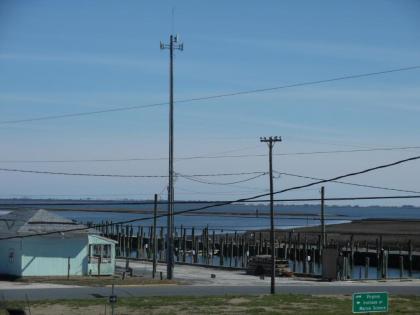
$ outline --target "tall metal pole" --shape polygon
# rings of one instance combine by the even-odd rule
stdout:
[[[167,228],[167,279],[172,279],[173,277],[174,260],[173,241],[173,227],[174,221],[173,217],[174,207],[174,184],[173,186],[174,178],[173,158],[174,152],[174,126],[173,117],[174,113],[173,102],[173,53],[174,49],[183,50],[183,44],[178,44],[177,36],[170,35],[170,40],[169,44],[160,43],[160,49],[170,49],[170,63],[169,70],[170,74],[169,87],[169,168],[168,199]]]
[[[269,149],[269,164],[270,186],[270,235],[271,257],[271,282],[270,293],[275,295],[275,286],[276,264],[275,250],[274,219],[274,211],[273,180],[272,157],[272,153],[273,147],[275,142],[280,142],[282,138],[275,136],[277,137],[271,137],[267,138],[265,137],[260,139],[261,142],[267,142]]]
[[[172,224],[173,216],[173,202],[174,198],[173,175],[174,175],[173,168],[173,154],[174,150],[173,135],[174,130],[173,121],[173,34],[170,37],[170,72],[169,107],[169,171],[168,199],[167,234],[167,279],[173,279],[173,250],[172,246],[173,238]]]
[[[323,185],[321,188],[321,242],[323,250],[325,247],[326,249],[326,238],[325,221],[324,208],[325,194],[325,190]]]
[[[153,229],[153,263],[152,276],[154,279],[156,275],[157,259],[157,252],[158,248],[157,239],[157,206],[158,196],[156,193],[154,196],[154,210]]]

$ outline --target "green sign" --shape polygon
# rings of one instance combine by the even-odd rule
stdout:
[[[388,293],[384,292],[365,292],[361,293],[354,293],[352,300],[352,309],[353,313],[363,313],[384,312],[388,312]]]

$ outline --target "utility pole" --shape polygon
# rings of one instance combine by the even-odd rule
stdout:
[[[324,207],[325,195],[325,190],[323,185],[321,188],[321,239],[322,249],[326,248],[326,238],[325,221]]]
[[[156,193],[154,196],[154,209],[153,228],[153,263],[152,276],[154,280],[156,274],[157,260],[157,253],[158,247],[156,233],[157,235],[157,206],[158,196]]]
[[[182,51],[183,49],[183,44],[178,42],[177,36],[171,35],[170,36],[169,44],[160,43],[160,49],[169,49],[170,53],[169,78],[170,76],[169,85],[169,172],[168,195],[168,203],[167,226],[167,279],[172,279],[173,277],[174,260],[173,241],[173,227],[174,221],[173,217],[174,207],[174,170],[173,166],[174,144],[174,136],[173,111],[174,113],[173,104],[173,55],[174,49]]]
[[[274,240],[275,242],[274,231],[274,213],[273,190],[273,179],[272,156],[272,152],[275,142],[281,142],[281,137],[276,137],[278,136],[273,137],[261,137],[259,142],[264,142],[268,144],[269,150],[269,164],[270,186],[270,235],[271,257],[271,291],[270,289],[271,294],[275,294],[275,279],[276,267],[275,263],[276,259],[275,254],[275,247]]]

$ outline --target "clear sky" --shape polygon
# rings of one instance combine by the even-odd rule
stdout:
[[[159,41],[167,42],[171,32],[178,33],[186,49],[175,56],[175,99],[182,99],[283,85],[411,66],[420,65],[420,1],[95,1],[23,1],[1,0],[0,5],[0,167],[17,169],[118,174],[165,175],[168,167],[166,160],[119,162],[13,163],[6,161],[109,159],[168,156],[168,107],[164,106],[78,117],[10,124],[5,121],[165,102],[168,98],[168,51],[159,51]],[[420,69],[383,75],[218,99],[177,104],[175,115],[175,156],[183,156],[268,153],[266,146],[258,141],[260,136],[281,135],[284,141],[275,147],[275,153],[285,153],[419,145]],[[165,191],[166,179],[127,179],[54,176],[0,172],[0,196],[46,196],[138,198],[151,198],[153,194]],[[331,154],[275,156],[273,169],[296,174],[326,178],[420,154],[420,149]],[[208,185],[177,178],[175,190],[178,199],[230,199],[254,195],[268,188],[268,177],[234,185]],[[263,171],[268,167],[267,157],[178,160],[174,171],[186,174]],[[357,183],[420,191],[420,161],[349,179]],[[328,183],[326,187],[328,196],[385,195],[398,193]],[[282,176],[275,180],[275,188],[280,189],[309,182],[303,179]],[[317,187],[288,194],[283,197],[318,197]],[[252,176],[206,178],[212,182],[233,182]],[[420,204],[406,199],[391,204]]]

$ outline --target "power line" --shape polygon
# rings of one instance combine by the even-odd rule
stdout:
[[[289,191],[297,190],[308,187],[345,178],[359,175],[368,173],[374,171],[391,167],[420,159],[420,156],[413,156],[415,157],[408,158],[390,163],[377,166],[373,167],[360,171],[345,174],[328,179],[310,183],[305,185],[296,186],[277,191],[272,193],[273,195],[283,193]],[[217,204],[209,205],[196,208],[178,211],[177,211],[172,214],[177,215],[204,210],[211,208],[223,206],[241,202],[246,202],[271,195],[271,193],[265,193],[246,198],[222,202]],[[55,231],[39,233],[17,236],[12,236],[8,237],[0,238],[0,240],[20,238],[25,238],[39,236],[49,235],[58,233],[82,231],[90,228],[88,226],[83,228],[77,228],[71,229],[64,231]],[[150,220],[155,217],[145,217],[143,218],[138,218],[116,222],[111,224],[108,223],[96,226],[101,227],[108,226],[116,224],[125,224],[134,222]],[[167,214],[162,214],[155,216],[158,218],[167,216]],[[413,196],[408,198],[415,197]]]
[[[16,193],[10,194],[4,193],[0,194],[0,199],[3,198],[8,199],[6,198],[15,199],[17,198],[22,199],[33,199],[40,196],[40,199],[56,199],[56,197],[67,197],[68,200],[74,199],[79,200],[90,197],[95,198],[94,200],[108,200],[112,197],[118,197],[115,199],[111,199],[116,201],[121,199],[121,201],[125,200],[129,197],[130,200],[139,200],[132,197],[135,196],[152,196],[153,193],[138,192],[140,193],[96,193],[88,194],[84,193],[76,194],[46,194]],[[177,195],[232,195],[237,194],[248,195],[252,192],[250,188],[247,192],[243,191],[202,191],[194,191],[178,187],[176,188],[182,192],[177,192]],[[261,189],[260,191],[266,191]],[[103,198],[108,197],[107,199]]]
[[[26,206],[30,207],[43,206],[106,206],[143,205],[154,205],[154,202],[148,201],[120,201],[122,202],[114,201],[83,201],[79,202],[75,201],[61,202],[53,202],[49,201],[45,202],[30,202],[2,203],[0,199],[0,207],[19,207],[21,208]],[[364,196],[342,197],[327,197],[323,199],[326,201],[347,201],[370,200],[401,199],[420,199],[420,195],[392,195],[390,196]],[[186,205],[189,204],[193,205],[198,204],[211,204],[215,205],[229,201],[219,200],[208,201],[199,200],[195,201],[175,201],[174,204]],[[321,198],[289,198],[285,199],[274,199],[273,202],[317,202],[321,201]],[[129,209],[131,210],[124,211],[120,209],[113,211],[109,210],[83,209],[78,208],[76,209],[63,208],[57,210],[76,211],[109,212],[115,212],[136,213],[137,210]],[[258,203],[269,202],[269,199],[259,199],[255,200],[249,200],[245,203]],[[158,201],[158,205],[166,205],[168,201]],[[235,201],[230,204],[246,204],[243,202]],[[49,209],[53,211],[58,209]],[[221,210],[219,213],[224,213]]]
[[[336,183],[354,186],[361,187],[379,189],[383,190],[394,191],[412,193],[420,194],[420,191],[407,190],[387,187],[370,185],[354,183],[350,182],[338,181],[332,181],[330,182]],[[323,180],[325,179],[315,177],[305,176],[296,174],[274,171],[278,174],[283,175],[300,178],[315,180],[320,181],[318,180]]]
[[[260,172],[248,172],[226,173],[204,174],[196,174],[188,175],[179,173],[175,174],[185,179],[192,181],[210,185],[232,185],[250,181],[265,175],[268,173],[264,172]],[[0,168],[0,171],[30,173],[52,175],[77,176],[106,177],[129,178],[163,178],[168,177],[163,175],[132,175],[110,174],[75,173],[40,171],[33,170],[11,169]],[[258,175],[241,180],[230,182],[211,182],[192,178],[195,177],[209,177],[232,176],[249,175],[252,174],[258,174]],[[401,192],[420,193],[419,191],[408,190],[378,186],[354,183],[338,181],[332,181],[336,183],[362,187]],[[277,174],[301,178],[316,180],[323,180],[319,178],[283,172],[275,171]],[[136,194],[119,194],[122,195],[141,195],[141,192]],[[63,195],[56,196],[72,196],[71,195]],[[49,195],[37,195],[40,196],[51,196]],[[26,194],[20,194],[19,196],[24,195]],[[105,194],[101,195],[105,197]],[[91,196],[90,194],[85,196]]]
[[[105,162],[128,162],[145,161],[149,161],[168,160],[168,157],[161,156],[163,157],[144,157],[122,158],[110,159],[106,158],[100,159],[99,158],[95,159],[71,159],[49,160],[0,160],[0,163],[72,163]],[[257,146],[249,146],[247,147],[243,147],[234,149],[226,150],[221,152],[210,154],[212,155],[218,155],[247,150],[253,148]],[[209,154],[203,154],[196,157],[205,157],[209,155]]]
[[[210,185],[232,185],[250,181],[266,175],[266,172],[256,171],[252,172],[221,173],[207,174],[190,174],[192,175],[177,173],[176,175],[185,179],[192,181]],[[166,175],[133,175],[111,174],[103,174],[81,173],[57,172],[48,171],[30,170],[16,169],[0,168],[0,171],[26,173],[49,175],[77,176],[100,177],[127,178],[166,178]],[[196,177],[210,177],[233,176],[252,175],[256,174],[258,175],[241,180],[230,182],[211,182],[193,178]],[[338,181],[332,181],[332,182],[360,187],[372,188],[376,189],[414,193],[420,193],[419,191],[408,190],[378,186],[354,183]],[[323,180],[320,178],[295,174],[284,172],[275,171],[277,174],[301,178],[316,180]]]
[[[169,175],[135,175],[113,174],[106,174],[84,173],[56,172],[50,171],[28,170],[21,169],[1,168],[0,167],[0,171],[10,172],[25,173],[39,174],[48,175],[52,175],[75,176],[100,177],[106,177],[127,178],[167,178]],[[194,177],[209,177],[232,176],[237,176],[244,175],[259,174],[259,176],[264,175],[264,172],[260,172],[256,171],[257,172],[248,172],[226,173],[202,174],[193,174],[189,175],[177,174],[181,176]]]
[[[241,180],[239,180],[231,182],[215,182],[205,181],[200,179],[194,178],[191,176],[184,175],[180,174],[176,174],[183,178],[188,180],[204,184],[213,185],[233,185],[235,184],[247,182],[258,178],[264,176],[268,174],[266,173],[260,173],[260,174]]]
[[[212,100],[221,98],[267,92],[290,88],[314,85],[338,81],[368,77],[399,72],[415,70],[420,69],[420,65],[399,68],[381,71],[341,76],[328,79],[324,79],[311,81],[307,81],[296,83],[265,88],[245,90],[233,92],[200,97],[176,100],[174,103],[186,103],[199,101]],[[0,121],[0,124],[15,124],[20,123],[67,118],[101,114],[114,112],[135,110],[140,109],[149,108],[167,105],[170,104],[167,102],[162,102],[158,103],[154,103],[150,104],[121,107],[112,108],[103,110],[92,111],[45,116],[23,119]]]
[[[420,156],[415,156],[410,158],[409,158],[390,163],[377,166],[360,171],[338,176],[333,178],[321,180],[311,183],[305,185],[297,186],[286,189],[281,190],[274,193],[275,194],[296,190],[321,184],[323,183],[336,181],[345,178],[363,174],[382,169],[387,168],[420,159]],[[255,199],[259,197],[254,197],[250,199]],[[265,195],[261,195],[262,198]]]
[[[114,196],[118,197],[127,196],[151,196],[154,194],[152,193],[148,193],[141,192],[137,193],[110,193],[94,194],[96,193],[90,194],[85,194],[87,193],[79,194],[28,194],[24,193],[16,194],[0,194],[0,198],[16,198],[16,197],[24,199],[33,199],[33,197],[76,197],[76,199],[80,199],[83,197],[101,197]],[[113,199],[116,200],[120,200],[118,199]]]
[[[155,103],[143,105],[137,105],[124,107],[120,107],[103,110],[91,111],[87,112],[69,113],[67,114],[53,115],[38,117],[25,119],[13,120],[4,121],[0,121],[0,124],[12,124],[37,121],[52,120],[66,118],[78,117],[85,116],[115,112],[135,110],[155,107],[167,105],[167,102],[158,102],[160,103]]]
[[[323,151],[301,152],[284,153],[276,154],[274,154],[280,156],[297,155],[311,155],[324,154],[345,153],[365,152],[380,151],[386,151],[403,150],[416,149],[420,149],[420,146],[408,146],[406,147],[392,147],[370,148],[363,149],[343,150],[339,150]]]
[[[0,160],[0,163],[66,163],[111,162],[119,162],[142,161],[150,161],[167,160],[167,157],[135,157],[133,158],[107,159],[74,159],[52,160]],[[275,156],[282,156],[305,155],[337,154],[344,153],[372,152],[375,151],[394,151],[416,149],[420,149],[420,146],[404,146],[402,147],[389,147],[367,148],[363,149],[341,150],[318,151],[279,153],[272,155]],[[266,154],[240,154],[236,155],[203,155],[178,157],[174,160],[183,160],[206,159],[233,158],[263,157],[266,157]]]
[[[305,155],[316,155],[329,154],[352,153],[362,152],[383,151],[410,150],[411,149],[420,149],[420,146],[407,146],[405,147],[392,147],[370,148],[363,149],[341,150],[317,151],[299,152],[281,153],[273,154],[273,156],[284,156]],[[266,154],[240,154],[236,155],[224,155],[202,156],[180,157],[175,160],[183,160],[204,159],[208,159],[231,158],[237,158],[260,157],[266,157]]]
[[[84,173],[80,173],[60,172],[46,171],[32,170],[16,169],[4,168],[0,168],[0,171],[8,172],[25,173],[39,174],[48,175],[55,175],[72,176],[76,176],[99,177],[105,177],[128,178],[165,178],[168,176],[162,175],[134,175],[112,174],[102,174]]]
[[[213,177],[228,176],[247,175],[252,175],[256,174],[260,176],[267,174],[265,173],[267,172],[259,171],[254,171],[250,172],[241,172],[223,173],[204,174],[193,174],[191,175],[189,174],[175,173],[180,176],[193,177]]]
[[[246,186],[239,186],[241,187],[236,186],[233,188],[237,187],[242,189],[240,190],[234,190],[228,191],[230,190],[220,191],[199,191],[195,190],[187,189],[178,185],[177,187],[177,191],[181,191],[182,193],[177,192],[179,196],[179,194],[186,195],[231,195],[229,196],[236,195],[248,195],[251,193],[260,192],[264,192],[268,190],[255,187],[254,188]],[[150,193],[149,196],[151,195]]]
[[[269,219],[268,213],[259,213],[258,217],[254,214],[245,215],[241,214],[221,213],[216,213],[201,215],[197,213],[193,213],[184,216],[195,216],[218,217],[228,218],[249,219]],[[286,219],[289,220],[309,220],[318,221],[321,219],[313,214],[307,215],[302,215],[292,216],[288,215],[276,214],[277,218],[275,220],[282,220]],[[333,221],[338,221],[349,220],[349,218],[345,217],[331,217],[327,219]],[[18,221],[17,219],[12,221]],[[56,209],[52,211],[57,211]],[[1,215],[0,220],[1,222]],[[7,220],[10,221],[12,220]]]

